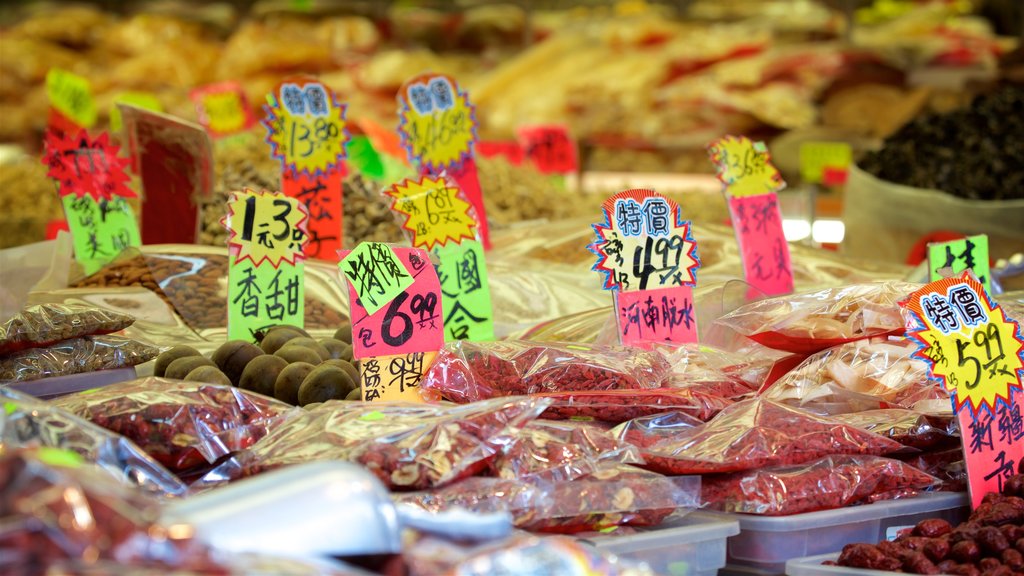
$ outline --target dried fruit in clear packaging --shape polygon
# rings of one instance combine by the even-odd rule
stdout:
[[[546,419],[574,419],[593,420],[617,424],[634,419],[670,411],[686,413],[702,421],[708,421],[734,402],[726,399],[689,388],[657,388],[653,389],[561,392],[536,394],[552,401],[551,407],[542,415]]]
[[[28,349],[0,358],[0,381],[12,381],[25,382],[44,378],[70,375],[96,371],[136,366],[155,358],[159,352],[157,348],[134,340],[112,335],[100,335],[69,339],[46,347]]]
[[[134,318],[129,315],[76,304],[41,304],[27,307],[0,325],[0,355],[10,353],[29,348],[41,347],[72,338],[112,333],[128,327],[134,322]]]
[[[641,462],[638,450],[633,446],[616,439],[607,427],[595,423],[581,422],[559,422],[547,420],[538,420],[528,423],[494,460],[490,466],[492,475],[506,479],[524,479],[567,480],[590,474],[600,466],[610,463],[628,464]]]

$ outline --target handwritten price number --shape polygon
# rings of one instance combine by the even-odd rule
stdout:
[[[989,323],[984,330],[976,331],[970,340],[956,338],[956,343],[958,367],[962,368],[969,365],[973,367],[974,378],[969,383],[965,383],[966,389],[973,390],[978,386],[985,370],[989,371],[990,377],[1002,373],[1006,375],[1010,375],[1005,365],[1001,366],[997,364],[1006,359],[1004,348],[998,326],[994,323]],[[954,374],[950,374],[951,384],[957,385],[958,381]],[[982,358],[982,353],[984,353],[984,364]]]
[[[419,122],[413,122],[408,126],[410,139],[414,142],[414,154],[420,156],[430,150],[450,144],[457,135],[465,133],[468,118],[464,110],[454,110],[455,93],[447,78],[433,78],[426,84],[414,84],[408,87],[407,94],[414,110],[422,117],[427,118],[422,133]]]
[[[276,241],[283,241],[290,238],[293,242],[292,247],[296,247],[296,243],[300,244],[304,234],[300,228],[292,229],[287,219],[292,209],[291,202],[284,199],[274,199],[273,206],[282,210],[273,217],[273,221],[281,225],[281,232],[272,236]],[[245,213],[243,217],[243,228],[241,239],[248,242],[252,242],[256,216],[256,196],[249,196],[245,202]],[[257,232],[257,239],[262,246],[273,247],[267,238],[270,232]]]
[[[417,316],[416,320],[400,309],[410,297],[407,292],[403,292],[394,299],[386,310],[382,325],[382,332],[381,337],[386,344],[392,347],[400,347],[412,338],[414,331],[414,325],[424,329],[428,324],[436,326],[438,297],[436,293],[429,293],[425,295],[418,295],[412,296],[408,311]],[[396,319],[402,328],[398,335],[393,332],[392,328],[396,323]]]
[[[744,150],[742,154],[730,154],[728,150],[723,150],[722,155],[722,160],[723,164],[726,168],[731,169],[730,175],[734,182],[755,174],[763,174],[766,169],[766,153],[758,152],[751,146],[747,146]]]
[[[110,166],[108,160],[104,151],[92,148],[87,141],[83,140],[80,144],[80,147],[74,150],[67,150],[63,151],[63,156],[73,156],[73,164],[76,174],[80,179],[83,175],[82,170],[82,163],[83,159],[87,161],[87,170],[88,174],[93,175],[102,172],[106,172],[110,170]],[[97,166],[97,157],[101,166]]]
[[[285,84],[281,90],[281,99],[291,118],[288,127],[291,154],[304,158],[308,157],[327,142],[338,139],[341,135],[340,130],[336,123],[328,118],[330,103],[326,89],[320,84],[313,83],[301,88],[295,84]],[[297,143],[305,144],[305,152],[298,153]]]

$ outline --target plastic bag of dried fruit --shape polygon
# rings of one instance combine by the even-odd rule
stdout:
[[[597,530],[622,525],[645,526],[657,525],[670,515],[682,509],[699,507],[700,477],[669,477],[624,465],[604,467],[586,476],[569,481],[522,480],[475,477],[435,490],[396,495],[396,502],[416,505],[432,512],[442,512],[452,508],[461,508],[480,513],[509,512],[516,527],[530,531],[567,534]]]
[[[112,335],[100,335],[74,338],[44,347],[27,349],[0,358],[0,382],[7,381],[22,382],[51,377],[64,376],[96,371],[136,366],[155,358],[159,352],[158,348],[134,340]]]
[[[868,410],[861,412],[833,415],[835,420],[890,438],[906,446],[923,450],[942,450],[958,446],[961,442],[958,424],[951,413],[943,414],[927,414],[911,410],[895,408],[889,409]]]
[[[234,387],[149,377],[111,385],[59,398],[53,401],[54,405],[128,438],[159,462],[178,475],[186,475],[195,469],[207,466],[226,454],[249,447],[298,409],[276,400]]]
[[[734,402],[730,400],[690,388],[656,388],[646,389],[591,390],[587,391],[542,393],[535,396],[551,400],[552,404],[541,417],[555,420],[568,419],[594,420],[614,424],[670,411],[683,412],[702,421],[708,421]]]
[[[30,348],[43,347],[68,339],[116,332],[130,326],[135,320],[129,315],[76,304],[41,304],[24,308],[17,314],[0,325],[0,355],[7,354]]]
[[[430,399],[444,398],[455,402],[464,403],[491,398],[548,392],[658,388],[671,371],[668,363],[659,353],[632,348],[560,343],[536,343],[525,341],[508,340],[493,342],[454,341],[446,345],[420,383],[421,393]]]
[[[885,455],[910,449],[891,439],[839,422],[765,399],[753,399],[734,403],[710,421],[696,426],[684,421],[677,426],[636,428],[626,439],[641,448],[645,468],[667,474],[697,474],[735,472],[771,466],[800,464],[830,455]]]
[[[558,536],[536,536],[520,533],[503,540],[481,544],[457,542],[430,536],[419,535],[402,550],[411,576],[490,576],[496,574],[599,574],[603,576],[654,576],[654,572],[645,564],[620,559],[570,537]]]
[[[664,344],[659,344],[653,348],[663,354],[673,369],[665,385],[669,387],[693,390],[729,399],[740,399],[755,394],[768,376],[776,360],[775,356],[743,356],[703,345],[689,344],[680,346]]]
[[[907,339],[890,338],[853,342],[812,355],[766,390],[763,396],[775,401],[796,406],[821,414],[838,414],[889,407],[902,407],[925,412],[949,412],[951,408],[948,393],[937,383],[930,379],[926,362],[910,356],[918,347]]]
[[[899,459],[914,467],[939,479],[941,483],[934,490],[957,492],[966,492],[968,479],[962,446],[942,450],[932,451],[899,457]]]
[[[641,462],[638,449],[613,437],[608,427],[600,424],[588,422],[559,422],[547,420],[534,420],[519,430],[514,439],[496,457],[490,465],[490,474],[505,479],[539,479],[553,481],[565,481],[592,473],[600,466],[610,463],[628,464]]]
[[[4,552],[2,566],[12,574],[43,574],[52,564],[70,560],[116,561],[126,569],[133,566],[147,566],[158,572],[176,569],[201,571],[215,568],[203,546],[191,539],[187,527],[162,526],[158,523],[159,505],[151,496],[112,477],[109,473],[87,463],[75,452],[45,447],[0,452],[0,490],[4,495],[4,505],[0,510],[0,522],[4,527],[0,545]]]
[[[388,487],[395,490],[415,490],[441,486],[485,471],[492,460],[516,439],[520,429],[538,416],[548,406],[545,400],[526,398],[501,398],[464,405],[443,405],[328,401],[291,418],[250,449],[220,465],[192,486],[197,489],[213,488],[218,484],[283,466],[321,460],[342,460],[361,464],[376,475]]]
[[[702,499],[706,508],[728,512],[774,516],[795,514],[843,507],[899,497],[914,496],[919,492],[939,484],[939,480],[901,461],[883,457],[838,455],[825,457],[802,465],[771,467],[730,474],[703,476],[702,481]]]
[[[765,346],[794,353],[812,354],[830,347],[868,338],[903,334],[905,327],[898,303],[920,286],[902,282],[881,282],[825,289],[817,292],[776,297],[745,305],[721,317],[717,322]]]
[[[223,329],[227,322],[227,310],[225,306],[227,290],[228,257],[226,247],[173,245],[152,245],[125,251],[115,260],[94,274],[72,282],[71,288],[80,288],[141,286],[149,289],[170,305],[189,327],[195,330]],[[347,317],[340,303],[346,302],[347,295],[337,277],[337,267],[327,262],[308,260],[305,265],[305,308],[306,328],[335,330]]]
[[[133,443],[127,439],[37,399],[9,390],[0,389],[0,397],[4,410],[0,414],[0,444],[6,449],[47,447],[71,451],[123,483],[136,486],[154,495],[180,497],[186,494],[187,486]]]

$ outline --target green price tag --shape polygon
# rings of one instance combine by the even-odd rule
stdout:
[[[280,324],[285,324],[300,327],[304,325],[304,265],[300,260],[293,265],[283,261],[276,269],[267,261],[256,267],[249,259],[237,263],[232,259],[229,269],[228,310],[228,338],[254,341],[256,333]]]
[[[71,194],[62,198],[64,210],[73,239],[75,258],[83,267],[87,275],[97,271],[105,264],[111,261],[126,248],[141,246],[139,227],[133,210],[124,197],[115,197],[111,200],[102,199],[98,201],[90,196],[77,197]]]
[[[381,157],[373,147],[368,137],[359,135],[351,137],[347,145],[346,151],[348,160],[352,167],[366,177],[372,180],[380,181],[384,180],[385,170]]]
[[[484,252],[481,243],[475,240],[465,240],[458,244],[450,241],[446,245],[435,248],[434,253],[440,263],[436,270],[442,285],[445,341],[461,340],[486,341],[494,339],[493,313]]]
[[[52,106],[80,126],[90,128],[97,122],[97,110],[88,79],[67,71],[51,67],[46,77],[46,87],[47,95]]]
[[[80,467],[85,462],[80,454],[67,450],[44,446],[37,449],[36,454],[39,460],[47,465],[59,467],[74,468]]]
[[[848,143],[837,142],[805,142],[800,146],[799,155],[801,176],[804,181],[810,183],[820,183],[824,180],[825,168],[845,172],[852,162],[852,150]]]
[[[143,92],[125,92],[115,96],[110,109],[110,125],[111,131],[120,131],[123,125],[122,119],[118,104],[126,104],[156,112],[163,112],[161,101],[154,94]]]
[[[383,243],[369,242],[361,242],[339,265],[343,274],[351,284],[368,315],[372,315],[390,302],[412,285],[414,281],[412,277],[390,247]]]
[[[13,414],[18,409],[17,405],[12,402],[5,402],[4,407],[5,413],[8,415]]]
[[[986,292],[991,292],[991,283],[989,265],[989,252],[987,235],[975,235],[964,239],[938,243],[932,243],[928,244],[929,281],[934,281],[951,276],[958,276],[967,269],[971,269],[985,288]]]

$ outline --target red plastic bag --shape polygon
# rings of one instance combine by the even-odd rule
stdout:
[[[151,377],[115,384],[63,397],[53,401],[55,405],[129,439],[162,464],[179,475],[213,462],[225,455],[249,447],[262,437],[290,411],[297,412],[292,406],[258,394],[233,387]]]
[[[417,505],[429,511],[438,512],[457,507],[480,513],[506,511],[512,514],[515,526],[529,531],[567,534],[597,530],[622,525],[647,526],[656,525],[678,509],[697,507],[701,480],[695,477],[671,478],[628,466],[605,467],[592,474],[567,482],[551,482],[540,480],[511,480],[479,477],[470,478],[438,490],[405,494],[395,498],[398,502]]]
[[[945,415],[926,414],[904,409],[881,409],[847,414],[836,415],[832,417],[837,421],[879,434],[892,439],[906,446],[923,450],[942,450],[960,445],[959,428],[951,414]]]
[[[811,293],[776,297],[751,303],[723,316],[717,322],[765,346],[793,353],[812,354],[834,346],[867,338],[904,334],[905,326],[899,305],[918,285],[901,282],[882,282],[833,288]]]
[[[669,374],[670,366],[659,352],[613,346],[602,346],[555,343],[536,343],[512,340],[495,342],[456,341],[447,344],[421,381],[420,388],[425,397],[435,400],[441,397],[459,403],[466,403],[490,398],[552,392],[593,390],[646,389],[660,387]]]
[[[707,508],[728,512],[777,516],[832,509],[871,502],[898,495],[907,496],[938,484],[939,480],[898,460],[872,456],[829,456],[803,465],[774,467],[731,474],[705,476],[702,481],[702,497]]]
[[[551,419],[588,419],[617,424],[633,419],[671,411],[683,412],[703,421],[709,420],[733,402],[733,401],[692,389],[656,388],[657,389],[560,392],[535,395],[552,400],[552,406],[541,416]]]
[[[517,433],[515,438],[491,463],[491,474],[502,479],[541,479],[553,481],[565,481],[586,475],[609,463],[631,464],[641,462],[638,449],[631,445],[617,440],[606,427],[595,423],[579,422],[558,422],[546,420],[536,420],[528,424]]]
[[[255,474],[283,466],[321,460],[345,460],[363,465],[392,490],[420,490],[439,486],[483,472],[497,455],[517,438],[520,429],[540,414],[548,406],[544,400],[527,398],[500,398],[466,405],[442,405],[329,401],[286,421],[249,450],[214,470],[198,483],[199,488],[211,487],[217,483]]]
[[[735,403],[706,424],[677,430],[659,429],[655,435],[627,438],[640,444],[647,469],[669,474],[697,474],[734,472],[762,468],[768,466],[800,464],[834,454],[867,455],[882,455],[908,450],[897,442],[870,432],[764,399],[754,399]]]

